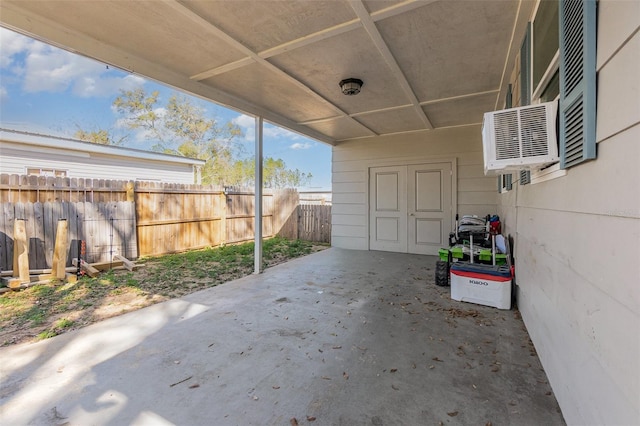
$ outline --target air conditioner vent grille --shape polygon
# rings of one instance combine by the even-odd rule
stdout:
[[[523,157],[530,157],[544,155],[548,155],[548,139],[546,111],[544,106],[538,106],[520,110],[521,126],[521,134],[523,149]]]
[[[518,141],[518,116],[517,111],[511,111],[507,110],[500,113],[496,113],[494,117],[495,124],[496,154],[496,158],[501,160],[520,157],[520,147]]]

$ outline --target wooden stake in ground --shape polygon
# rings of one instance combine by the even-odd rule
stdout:
[[[67,247],[68,223],[66,219],[61,219],[58,221],[57,228],[54,249],[52,267],[52,275],[56,278],[61,280],[65,279],[65,270],[67,258]]]
[[[26,225],[24,219],[19,219],[14,221],[14,228],[13,273],[13,277],[19,277],[20,281],[25,283],[30,281],[29,272],[29,264],[28,241],[26,233]]]

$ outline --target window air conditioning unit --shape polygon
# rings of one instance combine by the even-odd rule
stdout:
[[[557,104],[555,101],[545,103],[484,113],[483,130],[484,174],[501,174],[507,172],[541,167],[550,163],[559,161],[556,131]]]

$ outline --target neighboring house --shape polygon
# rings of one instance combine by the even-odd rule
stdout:
[[[9,174],[102,179],[152,181],[188,184],[199,183],[199,170],[205,162],[200,160],[116,146],[103,145],[72,139],[0,128],[0,173]]]
[[[115,7],[101,2],[26,2],[7,0],[0,3],[2,24],[77,51],[236,108],[333,145],[332,174],[332,245],[340,248],[434,254],[452,228],[455,214],[500,214],[505,233],[514,237],[518,306],[568,424],[638,424],[640,420],[640,58],[640,1],[596,1],[562,0],[560,10],[567,10],[572,29],[567,33],[558,28],[556,2],[529,0],[498,1],[308,2],[196,2],[154,3],[154,14],[139,4]],[[483,175],[482,112],[559,98],[560,129],[560,164],[545,169],[494,177]],[[338,81],[351,77],[363,78],[362,92],[355,98],[338,93]],[[585,109],[567,110],[583,98]],[[529,383],[514,383],[513,393]]]

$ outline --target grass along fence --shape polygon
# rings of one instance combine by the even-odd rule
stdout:
[[[0,206],[3,214],[0,220],[0,268],[7,271],[13,269],[13,249],[15,220],[25,220],[30,270],[51,268],[58,220],[68,220],[67,253],[67,266],[71,266],[71,259],[77,257],[78,239],[86,242],[86,257],[88,262],[110,262],[116,253],[133,260],[139,256],[157,255],[251,240],[254,236],[254,193],[238,188],[226,191],[219,187],[209,186],[159,183],[8,175],[0,175]],[[292,239],[298,238],[313,241],[330,242],[330,213],[322,212],[322,219],[312,219],[312,211],[299,209],[299,195],[294,189],[265,192],[263,199],[263,236],[268,237],[277,235]],[[321,233],[313,229],[314,223],[323,228]],[[304,206],[304,208],[325,208],[330,206]]]

